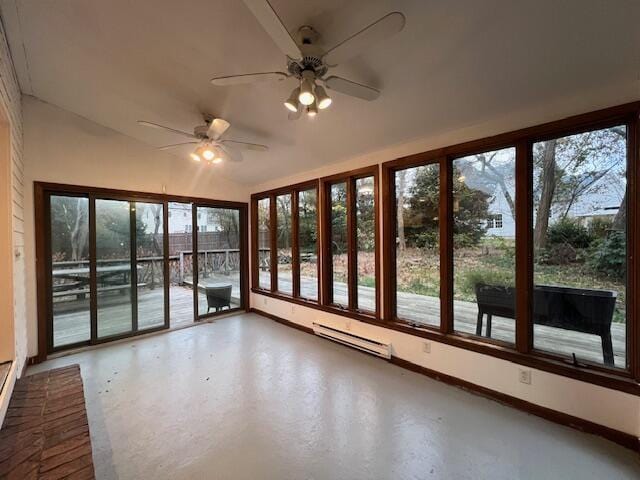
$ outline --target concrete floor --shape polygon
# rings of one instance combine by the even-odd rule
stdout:
[[[582,479],[640,479],[640,459],[636,454],[603,439],[554,424],[406,370],[376,358],[290,328],[254,314],[240,314],[180,330],[101,347],[48,361],[29,369],[29,373],[79,362],[85,387],[97,478],[102,479],[351,479]]]

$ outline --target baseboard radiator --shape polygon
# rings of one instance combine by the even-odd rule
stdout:
[[[367,353],[387,359],[391,359],[391,347],[390,343],[386,343],[350,333],[336,328],[313,322],[313,330],[316,335],[358,349]]]

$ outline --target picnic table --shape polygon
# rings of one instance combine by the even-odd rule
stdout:
[[[84,299],[86,295],[90,292],[90,270],[88,266],[71,268],[60,268],[52,270],[52,275],[53,279],[68,280],[53,286],[53,297],[59,297],[75,295],[79,299]],[[131,288],[130,275],[131,269],[129,264],[124,264],[120,265],[98,266],[96,272],[98,291],[119,291],[124,294]],[[139,264],[136,269],[142,268]],[[137,286],[142,286],[145,284],[140,284]]]

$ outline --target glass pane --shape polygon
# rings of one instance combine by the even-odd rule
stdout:
[[[440,268],[439,245],[439,164],[431,164],[397,171],[395,175],[396,243],[396,314],[399,318],[420,324],[440,326]]]
[[[271,287],[271,280],[270,276],[271,266],[270,251],[271,253],[270,242],[270,198],[264,198],[257,201],[258,207],[258,266],[259,272],[258,287],[269,290]]]
[[[357,309],[373,312],[376,310],[375,283],[375,268],[376,264],[375,251],[375,222],[374,177],[366,177],[355,180],[356,202],[356,237],[357,255],[356,259],[357,265]]]
[[[453,162],[454,294],[454,327],[456,331],[479,335],[511,343],[515,341],[515,147],[499,150],[457,159]]]
[[[183,203],[171,202],[168,204],[169,260],[170,284],[170,326],[174,326],[192,323],[194,318],[193,278],[192,211],[192,203]]]
[[[97,334],[99,338],[128,332],[132,330],[132,313],[131,296],[132,280],[131,276],[130,213],[130,203],[126,201],[97,199],[95,203],[96,231],[97,309]]]
[[[89,253],[88,198],[76,197],[50,196],[51,232],[52,292],[53,320],[53,346],[57,347],[90,340],[89,269]]]
[[[280,293],[293,294],[292,283],[292,241],[291,218],[291,194],[281,195],[276,197],[277,246],[277,257],[278,261],[277,270],[278,279],[277,288]]]
[[[534,144],[534,289],[533,296],[534,348],[584,361],[626,368],[626,250],[627,236],[626,127],[620,126],[551,140]]]
[[[135,206],[136,214],[136,242],[138,294],[138,329],[144,329],[164,325],[164,263],[163,204],[137,202]]]
[[[332,252],[332,288],[333,292],[332,303],[348,307],[347,275],[348,267],[348,256],[347,209],[347,184],[344,182],[331,185],[331,230]]]
[[[198,314],[203,315],[214,312],[218,312],[241,306],[240,274],[240,231],[239,210],[231,209],[207,207],[197,207],[198,269]]]
[[[315,189],[308,190],[299,192],[298,201],[299,225],[299,253],[300,275],[300,296],[307,299],[318,300],[318,274],[317,251],[317,193]]]

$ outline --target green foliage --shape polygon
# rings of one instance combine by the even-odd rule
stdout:
[[[626,242],[625,233],[620,231],[609,232],[608,237],[601,241],[593,248],[588,260],[587,265],[600,274],[615,279],[623,281],[626,276],[626,267],[627,263],[626,250]]]
[[[588,248],[593,239],[588,230],[576,221],[568,218],[564,218],[555,223],[548,228],[547,235],[547,243],[550,245],[557,245],[564,244],[569,245],[575,248]]]
[[[468,294],[474,293],[476,285],[481,283],[489,285],[502,286],[508,286],[513,287],[515,283],[514,275],[513,271],[504,270],[482,269],[476,269],[474,270],[469,270],[464,272],[462,279],[461,287],[463,291]]]
[[[433,248],[437,245],[440,194],[439,175],[439,168],[429,165],[417,169],[413,186],[407,191],[408,203],[403,213],[405,237],[408,247]],[[455,171],[453,186],[455,219],[454,228],[454,236],[458,245],[462,247],[477,245],[482,239],[486,232],[486,220],[488,213],[489,195],[479,190],[470,189],[460,178],[460,173]]]
[[[594,239],[603,239],[606,237],[607,233],[612,227],[613,223],[613,219],[609,217],[595,217],[589,225],[588,229],[590,236]]]

